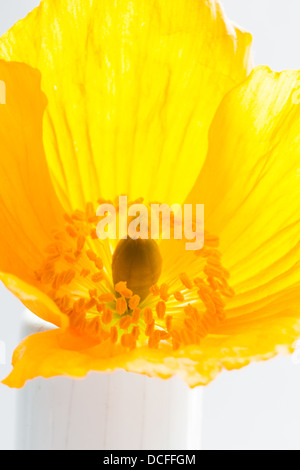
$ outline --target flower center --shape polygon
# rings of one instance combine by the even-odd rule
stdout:
[[[128,238],[120,241],[115,249],[112,260],[112,272],[114,285],[126,280],[128,288],[129,288],[143,300],[148,296],[149,290],[159,279],[162,269],[162,258],[157,243],[153,240],[132,239]]]
[[[212,333],[226,317],[224,298],[231,297],[235,294],[228,284],[229,274],[222,265],[221,254],[218,249],[218,237],[205,232],[205,242],[203,248],[194,252],[189,265],[193,274],[183,272],[180,263],[175,263],[167,278],[166,273],[162,274],[161,285],[157,283],[162,270],[162,258],[157,243],[152,239],[121,239],[116,246],[108,240],[98,240],[96,229],[99,221],[92,203],[88,203],[85,212],[78,210],[70,214],[65,214],[65,227],[52,232],[52,243],[45,248],[45,258],[35,273],[35,282],[56,304],[59,309],[69,317],[69,323],[71,328],[88,336],[104,347],[107,355],[114,354],[115,349],[120,352],[120,347],[132,349],[138,346],[142,347],[146,345],[153,349],[171,347],[176,350],[188,345],[199,345],[203,338]]]

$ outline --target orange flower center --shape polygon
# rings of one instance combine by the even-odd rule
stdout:
[[[96,229],[99,220],[92,204],[88,202],[85,212],[78,211],[65,215],[65,230],[53,231],[53,242],[46,248],[44,261],[36,273],[36,282],[40,288],[50,296],[62,312],[69,316],[71,328],[92,338],[97,343],[106,342],[112,348],[116,345],[129,349],[147,345],[151,348],[167,347],[171,346],[176,349],[193,344],[199,344],[203,338],[213,331],[225,318],[224,297],[231,297],[234,293],[228,284],[229,273],[222,267],[220,253],[217,249],[219,239],[206,233],[204,248],[195,252],[198,274],[192,280],[186,272],[174,273],[170,283],[157,284],[162,268],[162,260],[157,243],[152,240],[122,240],[117,244],[108,240],[98,240]]]

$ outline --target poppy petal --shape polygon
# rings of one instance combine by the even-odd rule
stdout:
[[[27,65],[0,60],[0,80],[5,84],[6,94],[6,103],[0,106],[0,185],[1,189],[0,202],[0,271],[9,272],[25,280],[33,282],[33,272],[41,262],[43,249],[51,240],[51,230],[59,226],[63,220],[63,212],[54,191],[51,181],[43,149],[42,134],[42,122],[46,101],[45,97],[40,88],[40,73]]]
[[[44,123],[44,138],[46,155],[56,188],[65,208],[82,209],[87,201],[95,201],[100,197],[113,199],[121,193],[133,199],[140,197],[165,202],[182,202],[194,181],[203,163],[207,149],[207,133],[214,114],[224,94],[245,78],[251,66],[250,52],[251,36],[228,23],[217,0],[142,0],[138,2],[105,0],[100,2],[64,0],[45,0],[24,20],[19,22],[0,39],[0,54],[5,59],[22,61],[40,70],[42,77],[42,88],[49,102]]]
[[[32,312],[42,319],[59,327],[68,327],[68,317],[62,313],[54,302],[45,294],[37,288],[12,275],[0,272],[0,279],[7,288]]]

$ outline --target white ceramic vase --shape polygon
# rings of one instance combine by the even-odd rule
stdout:
[[[202,390],[200,388],[191,390],[179,379],[164,380],[154,379],[139,375],[118,371],[112,374],[91,373],[84,379],[74,380],[63,377],[48,379],[39,378],[29,382],[17,394],[17,425],[16,448],[24,450],[66,450],[70,449],[81,450],[199,450],[201,445]],[[24,315],[22,337],[51,328],[49,324],[40,320],[27,310]]]

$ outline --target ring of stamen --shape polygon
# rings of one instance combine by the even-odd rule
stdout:
[[[175,350],[191,344],[197,345],[225,319],[225,299],[235,294],[228,284],[229,274],[221,265],[221,255],[218,249],[218,238],[205,232],[204,248],[194,253],[199,262],[199,274],[191,280],[187,272],[178,272],[171,283],[159,282],[160,269],[156,270],[156,275],[146,282],[146,292],[138,289],[125,274],[126,266],[119,276],[114,275],[112,248],[108,240],[102,241],[97,238],[96,229],[99,218],[95,216],[94,207],[90,202],[84,211],[78,211],[65,215],[65,230],[53,231],[53,241],[45,248],[45,259],[36,273],[36,282],[43,291],[52,298],[60,310],[69,317],[70,327],[93,338],[96,343],[110,343],[112,348],[117,345],[127,349],[146,345],[157,350],[161,344],[170,345]],[[148,255],[154,252],[156,261],[160,259],[159,249],[153,249],[155,242],[150,241]]]

